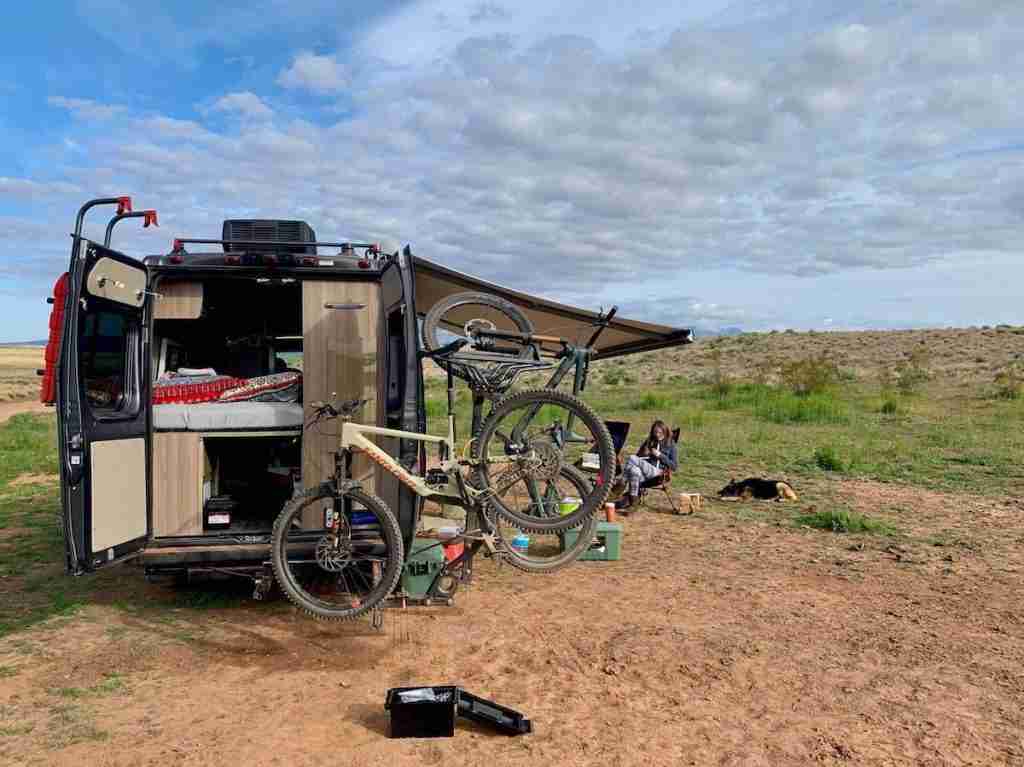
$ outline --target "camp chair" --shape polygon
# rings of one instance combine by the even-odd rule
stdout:
[[[672,473],[670,469],[665,468],[661,475],[643,481],[640,486],[640,493],[637,501],[640,505],[644,504],[646,494],[650,490],[659,490],[663,492],[668,500],[673,512],[678,514],[679,510],[672,494],[669,489],[672,481]],[[673,442],[677,445],[677,461],[679,453],[678,447],[681,428],[677,426],[671,433]]]
[[[611,421],[605,421],[604,423],[611,437],[615,454],[615,471],[612,489],[611,501],[622,494],[624,486],[622,480],[624,462],[622,455],[631,425],[629,422]],[[588,464],[582,459],[576,462],[577,468],[589,473],[596,473],[596,453],[591,459],[594,463]],[[596,451],[596,446],[591,448]]]
[[[610,500],[616,500],[621,496],[625,489],[623,473],[624,466],[623,453],[631,425],[629,422],[605,421],[605,425],[611,437],[615,453],[615,473]]]

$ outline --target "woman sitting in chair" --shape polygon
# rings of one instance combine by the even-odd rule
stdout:
[[[616,505],[621,509],[628,509],[634,505],[640,493],[641,484],[662,475],[666,470],[673,471],[677,469],[677,455],[676,446],[672,439],[667,425],[662,420],[657,420],[652,424],[649,436],[640,447],[635,455],[629,457],[623,471],[627,486],[626,494]]]

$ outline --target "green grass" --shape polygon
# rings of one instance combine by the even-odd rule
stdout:
[[[18,476],[27,473],[54,473],[56,469],[56,424],[54,418],[23,414],[12,417],[0,430],[0,489]]]
[[[13,481],[23,474],[52,475],[57,472],[55,448],[55,425],[53,416],[19,415],[0,425],[0,637],[54,617],[71,616],[85,606],[101,601],[111,602],[124,595],[124,605],[144,604],[150,614],[181,608],[191,612],[239,605],[251,591],[240,591],[236,586],[176,590],[153,602],[144,602],[142,578],[133,573],[128,576],[119,568],[81,577],[66,577],[63,572],[63,544],[58,523],[60,510],[57,482],[12,485]],[[0,679],[15,672],[5,667],[0,667]]]
[[[900,398],[896,412],[882,406],[888,400],[879,385],[871,380],[838,382],[819,393],[799,396],[779,387],[743,381],[732,382],[726,393],[717,392],[712,382],[694,383],[676,379],[645,388],[643,392],[601,384],[599,375],[583,397],[605,420],[623,420],[632,424],[626,450],[634,450],[645,436],[652,421],[659,418],[682,429],[676,487],[713,494],[732,476],[787,476],[799,484],[801,477],[820,478],[823,472],[857,478],[905,483],[933,489],[994,495],[1019,494],[1024,488],[1024,400],[995,400],[987,392],[929,381],[914,398]]]
[[[59,697],[71,699],[76,699],[105,696],[124,690],[125,686],[123,678],[118,674],[110,674],[97,684],[86,688],[72,687],[59,688],[53,691]]]
[[[642,411],[659,411],[668,409],[672,406],[672,401],[670,397],[666,395],[647,392],[632,402],[632,409]]]
[[[34,725],[25,725],[23,726],[0,726],[0,737],[13,737],[30,734],[34,729]]]
[[[895,528],[883,521],[874,519],[862,514],[842,509],[830,509],[797,516],[795,520],[797,525],[838,533],[889,535],[896,533]]]

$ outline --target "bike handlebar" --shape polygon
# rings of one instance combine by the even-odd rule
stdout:
[[[311,407],[314,413],[309,423],[314,423],[323,418],[349,417],[351,416],[369,402],[369,400],[356,398],[338,403],[331,402],[317,401],[312,402]]]

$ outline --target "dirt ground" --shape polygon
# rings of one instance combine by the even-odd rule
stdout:
[[[12,417],[21,413],[36,413],[53,412],[52,409],[37,401],[20,401],[16,402],[0,402],[0,425]]]
[[[145,605],[171,586],[140,585],[142,575],[127,566],[113,582],[133,591],[130,604],[117,584],[102,604],[0,640],[0,763],[15,765],[412,765],[429,764],[686,765],[1012,765],[1024,764],[1024,574],[1024,507],[1020,502],[953,496],[865,481],[837,484],[852,505],[898,525],[899,537],[841,535],[780,524],[781,506],[710,504],[693,517],[645,512],[626,521],[622,562],[580,563],[559,575],[532,577],[484,563],[472,588],[459,594],[456,607],[389,611],[379,633],[366,623],[322,624],[301,618],[281,600],[206,609],[157,610]],[[534,720],[535,734],[513,739],[460,723],[452,740],[389,740],[383,700],[391,685],[453,683],[521,710]]]

